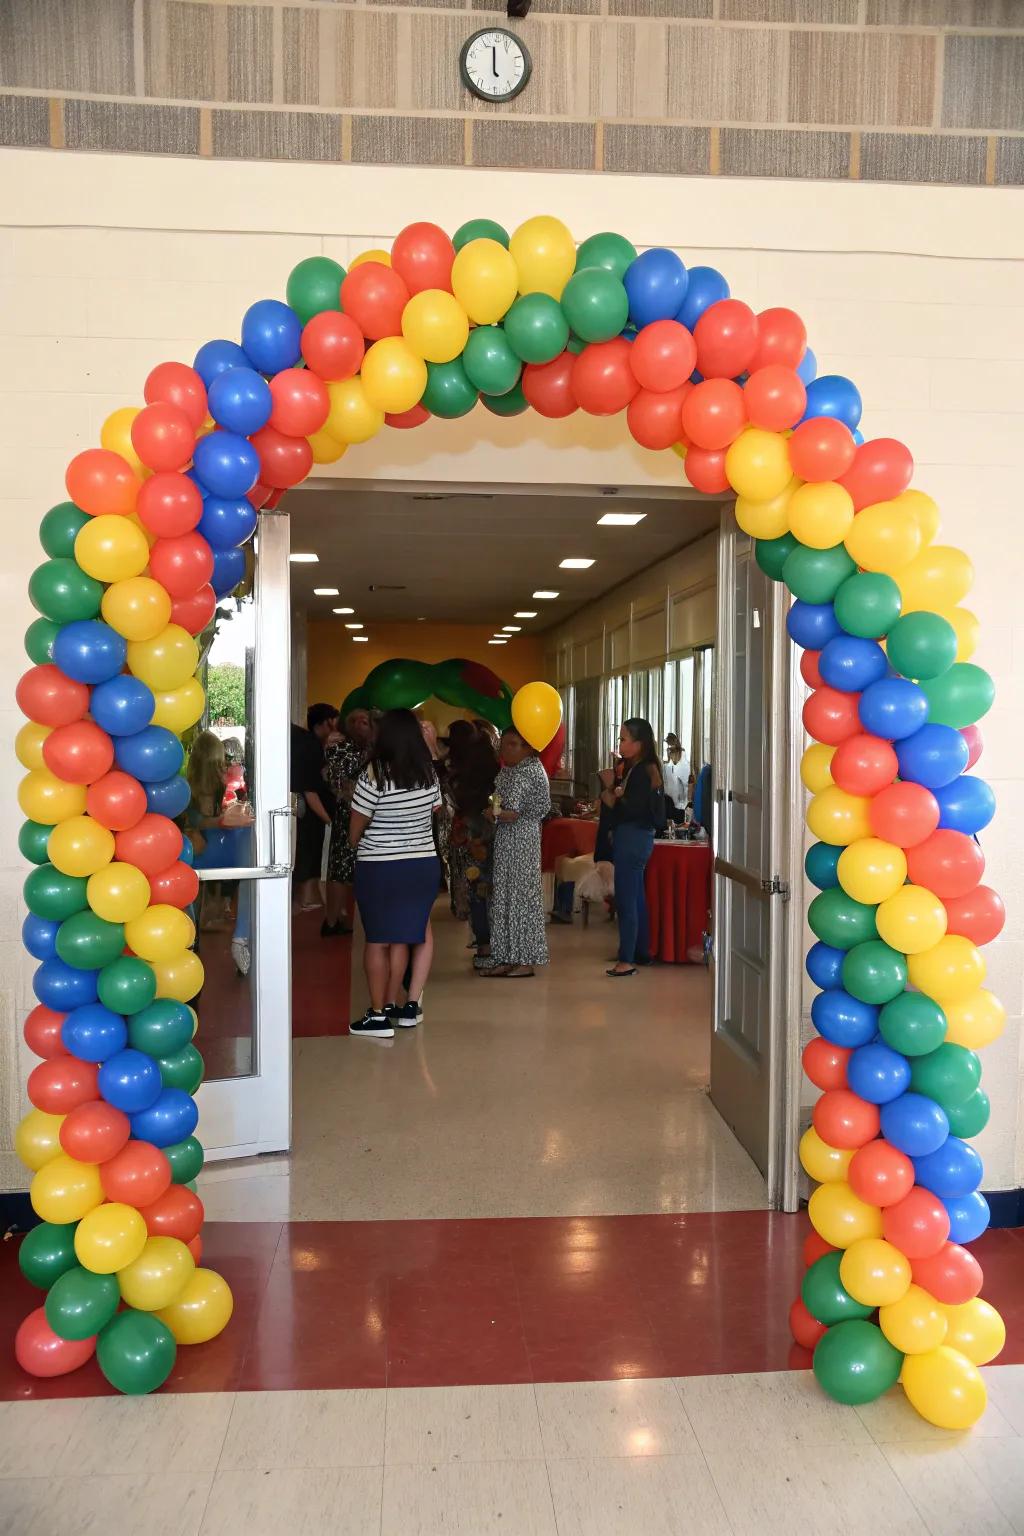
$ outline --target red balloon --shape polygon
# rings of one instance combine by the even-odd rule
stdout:
[[[186,1244],[190,1252],[197,1267],[201,1264],[202,1254],[202,1240],[200,1236],[197,1236]]]
[[[330,400],[324,382],[309,368],[289,368],[279,372],[268,382],[273,403],[269,423],[270,428],[289,437],[305,437],[319,430],[326,420],[330,409]],[[263,484],[275,484],[264,479]]]
[[[359,370],[365,350],[365,343],[362,331],[351,316],[337,311],[322,311],[310,319],[303,330],[301,339],[302,355],[309,366],[322,379],[335,381],[354,376]]]
[[[573,389],[574,355],[566,351],[547,364],[530,364],[524,367],[521,377],[521,384],[524,396],[532,408],[542,415],[553,419],[565,417],[577,410],[579,404]]]
[[[947,933],[965,936],[978,946],[992,942],[1003,929],[1006,916],[1005,907],[999,894],[988,886],[980,885],[968,893],[959,897],[946,898],[944,903],[947,915]]]
[[[911,849],[907,854],[908,878],[912,883],[924,886],[942,899],[964,896],[979,884],[985,869],[984,854],[976,841],[965,833],[939,828]]]
[[[192,596],[210,581],[214,566],[213,552],[205,539],[195,531],[173,538],[159,538],[150,551],[150,573],[173,598]]]
[[[175,823],[164,815],[146,812],[137,823],[127,830],[119,831],[115,837],[115,856],[118,861],[134,864],[149,878],[156,876],[180,858],[183,847],[183,835]]]
[[[828,1331],[826,1326],[818,1321],[810,1314],[802,1300],[799,1296],[792,1304],[789,1313],[789,1324],[794,1339],[799,1346],[812,1351],[821,1337]]]
[[[965,1248],[957,1244],[947,1242],[938,1252],[924,1258],[912,1261],[912,1274],[914,1282],[924,1288],[938,1301],[946,1305],[961,1305],[979,1295],[983,1281],[983,1272],[976,1258]]]
[[[110,770],[114,759],[114,747],[110,736],[91,720],[82,720],[55,728],[43,743],[42,755],[48,769],[57,777],[67,782],[78,784],[91,784]]]
[[[451,274],[456,252],[451,239],[439,226],[428,222],[418,222],[405,227],[394,240],[391,250],[392,268],[405,283],[410,296],[429,289],[451,290]]]
[[[961,733],[968,745],[969,755],[967,766],[968,770],[976,764],[982,754],[984,746],[982,735],[979,727],[976,723],[961,728]]]
[[[691,332],[677,320],[664,319],[650,323],[641,329],[631,347],[630,364],[635,377],[642,388],[662,392],[676,389],[688,382],[696,366],[696,347]]]
[[[44,1307],[40,1306],[25,1317],[17,1331],[14,1344],[15,1359],[23,1371],[36,1378],[53,1378],[72,1373],[92,1358],[96,1348],[96,1335],[83,1340],[65,1340],[54,1333],[47,1320]]]
[[[260,510],[269,503],[274,493],[272,488],[264,485],[258,481],[245,495],[255,510]]]
[[[914,1187],[915,1173],[914,1166],[908,1155],[881,1139],[870,1142],[860,1148],[851,1160],[847,1174],[847,1181],[856,1195],[869,1204],[884,1208],[892,1206],[904,1200]]]
[[[816,741],[836,746],[860,731],[858,708],[859,695],[823,686],[811,693],[804,703],[802,714],[804,726],[810,736]]]
[[[703,449],[697,446],[690,446],[687,451],[684,468],[687,478],[695,489],[708,494],[716,494],[728,491],[730,487],[725,467],[725,449],[715,450]]]
[[[685,386],[669,392],[656,392],[642,388],[627,406],[627,426],[635,441],[642,446],[651,449],[667,449],[680,440],[681,412],[686,393]]]
[[[554,777],[563,765],[566,741],[566,728],[565,721],[561,720],[554,736],[545,748],[539,754],[541,763],[549,777]]]
[[[92,448],[78,454],[69,464],[65,476],[65,484],[70,498],[80,509],[89,515],[114,514],[126,515],[134,511],[140,483],[127,461],[114,451],[101,448]]]
[[[199,889],[199,878],[194,868],[179,860],[149,879],[151,895],[150,900],[151,905],[163,904],[183,909],[196,900]]]
[[[195,430],[187,413],[176,405],[160,402],[143,407],[131,424],[131,439],[136,452],[146,466],[158,472],[170,472],[183,469],[191,460],[195,446]]]
[[[894,784],[876,793],[867,810],[873,835],[907,849],[922,843],[937,828],[940,814],[939,805],[931,791],[918,784],[906,782]]]
[[[742,390],[747,414],[754,426],[773,431],[782,431],[791,428],[801,417],[806,407],[806,388],[795,369],[778,364],[769,364],[751,373]]]
[[[186,1243],[191,1242],[198,1234],[205,1218],[204,1206],[200,1198],[185,1186],[172,1183],[154,1202],[140,1210],[150,1235],[172,1237]]]
[[[637,393],[640,387],[630,367],[630,343],[620,336],[607,341],[588,345],[574,360],[572,372],[572,390],[580,407],[591,414],[600,415],[614,414],[625,408]]]
[[[378,340],[387,336],[400,335],[402,312],[410,297],[409,289],[397,271],[377,262],[364,262],[350,271],[341,283],[341,300],[343,311],[350,316],[369,340]]]
[[[819,689],[825,686],[820,673],[819,661],[821,652],[809,650],[802,653],[800,659],[800,670],[802,678],[811,689]]]
[[[727,448],[741,433],[747,422],[747,416],[743,389],[731,379],[716,378],[701,382],[688,391],[682,409],[682,427],[692,444],[704,450],[721,450]]]
[[[852,465],[839,481],[852,497],[855,511],[895,497],[910,486],[915,462],[905,445],[895,439],[883,438],[867,441],[856,448]]]
[[[885,1209],[883,1216],[883,1233],[885,1238],[904,1253],[911,1261],[922,1260],[937,1254],[946,1242],[950,1227],[949,1215],[941,1200],[922,1186],[915,1186],[901,1200]]]
[[[144,398],[148,404],[160,402],[174,405],[185,413],[194,432],[204,425],[208,413],[206,388],[201,377],[195,369],[177,361],[168,361],[156,366],[147,377],[144,388]]]
[[[202,517],[203,503],[199,489],[185,474],[174,472],[156,473],[144,483],[139,493],[137,508],[139,519],[148,530],[159,538],[175,538],[193,530]]]
[[[68,1155],[84,1163],[101,1163],[113,1158],[127,1143],[131,1134],[131,1125],[128,1115],[100,1099],[78,1105],[64,1118],[59,1131],[60,1144]]]
[[[385,413],[385,425],[399,429],[410,429],[420,426],[430,419],[430,413],[420,403],[412,407],[407,411],[399,413]]]
[[[795,312],[787,308],[778,307],[762,311],[757,317],[757,343],[750,365],[751,371],[772,365],[780,365],[794,370],[802,359],[806,350],[806,329],[802,320]]]
[[[815,1103],[812,1115],[814,1127],[823,1141],[833,1148],[858,1148],[877,1137],[880,1127],[880,1107],[863,1099],[848,1089],[827,1090]]]
[[[27,1095],[33,1106],[50,1114],[65,1115],[79,1105],[98,1098],[98,1065],[69,1055],[44,1060],[31,1071],[27,1084]]]
[[[81,721],[89,708],[90,690],[87,685],[68,678],[55,664],[48,663],[31,667],[19,680],[16,690],[16,700],[19,708],[28,719],[45,726],[57,727]]]
[[[172,1175],[171,1165],[162,1151],[149,1142],[132,1139],[114,1157],[100,1165],[100,1180],[107,1199],[113,1202],[123,1202],[139,1209],[150,1205],[161,1197],[170,1186]]]
[[[305,437],[287,436],[272,426],[267,425],[251,436],[250,441],[260,456],[260,474],[262,482],[276,489],[287,489],[299,484],[308,475],[313,463],[313,451]]]
[[[812,1230],[805,1237],[803,1245],[803,1260],[806,1268],[828,1253],[837,1251],[834,1246],[827,1243],[816,1231]]]
[[[694,329],[698,370],[706,379],[722,377],[735,378],[750,367],[758,342],[758,321],[750,307],[741,301],[729,298],[710,305],[699,318]]]
[[[857,447],[851,432],[845,424],[832,418],[816,417],[798,425],[786,445],[793,473],[806,481],[821,482],[833,480],[844,473],[853,462]]]
[[[894,782],[898,773],[898,759],[891,742],[873,735],[858,732],[842,741],[837,747],[830,764],[830,771],[834,782],[841,788],[851,793],[871,797]]]
[[[804,1073],[812,1083],[823,1091],[847,1087],[847,1064],[852,1053],[851,1049],[838,1046],[820,1036],[815,1036],[805,1046],[802,1055],[802,1062]]]
[[[121,833],[137,825],[147,812],[147,799],[142,784],[132,776],[115,769],[94,782],[87,791],[86,810],[92,818],[115,833]]]
[[[170,622],[178,625],[194,636],[199,635],[208,625],[216,612],[217,600],[212,586],[206,584],[189,596],[173,599]]]
[[[31,1011],[25,1021],[23,1028],[24,1039],[30,1050],[39,1057],[46,1059],[53,1059],[70,1054],[63,1045],[61,1030],[66,1014],[54,1011],[39,1003]]]

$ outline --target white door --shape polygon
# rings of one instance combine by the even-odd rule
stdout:
[[[291,906],[292,821],[289,795],[290,653],[289,517],[276,512],[261,513],[255,545],[255,578],[250,591],[220,602],[215,638],[208,654],[209,727],[227,743],[229,757],[242,758],[246,793],[256,816],[252,830],[235,832],[217,857],[217,867],[201,868],[199,952],[207,975],[197,1006],[200,1023],[196,1042],[206,1062],[206,1078],[197,1095],[200,1117],[197,1133],[210,1160],[284,1150],[290,1145],[291,1087]]]

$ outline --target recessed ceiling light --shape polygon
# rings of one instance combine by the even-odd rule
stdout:
[[[634,526],[646,517],[647,513],[611,512],[607,512],[598,519],[598,525],[617,526]]]
[[[560,568],[567,569],[588,569],[595,563],[594,559],[582,558],[568,558],[559,562]]]
[[[542,600],[557,599],[560,595],[558,591],[548,590],[539,590],[532,593],[533,599]]]
[[[486,642],[490,645],[506,645],[508,642],[507,637],[502,638],[493,638]]]
[[[426,616],[418,616],[416,622],[426,622]]]
[[[513,625],[502,626],[503,632],[510,633],[517,633],[521,632],[521,626]]]
[[[339,595],[339,588],[331,587],[314,588],[314,595],[319,596],[335,596]]]
[[[346,629],[351,630],[360,630],[365,626],[360,622],[348,622],[345,626]]]
[[[318,563],[319,558],[317,554],[313,552],[293,552],[288,556],[291,563],[304,563],[309,564],[314,563]]]
[[[355,634],[351,637],[354,642],[359,643],[368,643],[368,636]]]
[[[531,619],[537,616],[537,611],[518,610],[514,614],[514,618],[520,618]]]
[[[355,610],[351,607],[345,606],[332,608],[332,612],[339,615],[353,614]]]

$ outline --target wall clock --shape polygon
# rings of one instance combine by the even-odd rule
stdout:
[[[460,53],[460,72],[464,85],[481,100],[499,103],[510,101],[524,89],[531,75],[532,62],[525,44],[511,32],[502,28],[489,28],[477,32],[465,42]]]

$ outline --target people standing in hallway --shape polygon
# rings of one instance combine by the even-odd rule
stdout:
[[[186,813],[185,825],[194,848],[194,867],[198,870],[246,868],[253,864],[252,831],[254,820],[251,806],[233,799],[225,804],[229,769],[225,743],[211,731],[200,731],[191,747],[186,775],[191,791],[191,802]],[[237,881],[236,908],[230,954],[241,976],[247,975],[251,964],[251,928],[250,881]],[[200,887],[199,930],[212,930],[231,920],[230,899],[222,884],[204,883]],[[218,912],[215,907],[214,890],[221,904]]]
[[[298,797],[295,865],[293,875],[294,898],[299,911],[311,911],[322,905],[320,882],[325,834],[332,821],[333,799],[324,779],[324,744],[337,727],[338,709],[326,703],[316,703],[307,710],[307,729],[293,724],[291,730],[290,792]]]
[[[635,716],[622,724],[619,737],[620,768],[602,771],[602,803],[610,810],[616,912],[619,930],[618,962],[606,973],[613,978],[634,975],[638,965],[650,964],[649,930],[644,886],[646,867],[652,853],[655,833],[665,825],[665,785],[652,728],[648,721]]]
[[[353,884],[356,854],[349,837],[350,809],[355,787],[372,742],[373,734],[369,712],[364,709],[353,709],[343,720],[344,733],[330,739],[325,749],[324,778],[336,801],[328,857],[325,919],[321,927],[321,937],[328,938],[351,933],[353,913]]]
[[[690,799],[690,781],[691,771],[689,761],[677,734],[669,732],[665,739],[667,754],[663,764],[664,786],[667,812],[673,820],[683,820],[683,814]]]
[[[500,744],[501,767],[496,780],[491,813],[495,822],[490,937],[490,964],[480,973],[487,977],[526,978],[534,975],[534,967],[548,962],[541,868],[541,822],[551,809],[549,780],[537,752],[511,727],[502,733]]]
[[[469,922],[476,951],[476,960],[482,962],[490,956],[490,922],[489,903],[492,887],[495,822],[487,815],[499,768],[498,756],[490,730],[482,732],[478,722],[455,721],[449,730],[449,750],[446,790],[453,811],[449,854],[452,910],[458,919]]]
[[[407,709],[388,710],[379,721],[368,762],[358,778],[352,800],[349,837],[356,854],[354,893],[365,932],[364,966],[371,1000],[364,1016],[349,1027],[354,1037],[392,1038],[395,1027],[410,1028],[423,1021],[421,997],[434,953],[429,915],[439,890],[440,872],[432,825],[442,806],[441,792],[430,753],[416,716]],[[406,1001],[400,1005],[398,997],[407,965],[410,969]]]

